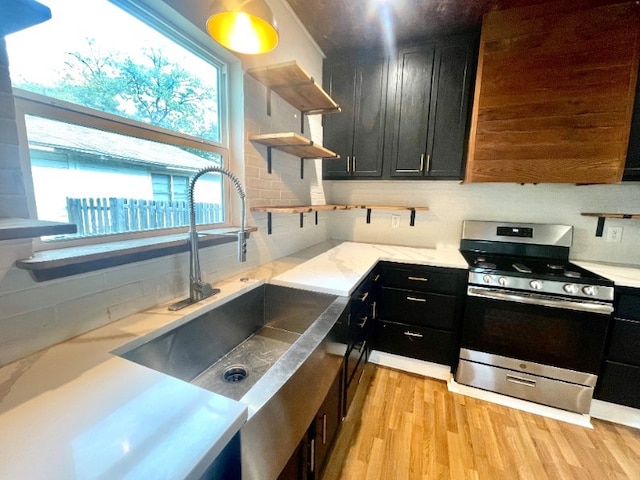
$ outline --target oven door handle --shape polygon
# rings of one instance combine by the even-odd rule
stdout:
[[[560,299],[547,296],[509,291],[505,291],[488,288],[469,286],[467,292],[469,296],[527,304],[536,305],[587,312],[603,314],[610,314],[614,311],[612,304],[583,300],[578,300]]]

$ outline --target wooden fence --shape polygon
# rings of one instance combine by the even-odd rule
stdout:
[[[160,201],[136,199],[114,198],[67,198],[67,210],[70,223],[75,223],[78,228],[78,235],[85,236],[184,226],[189,225],[189,216],[188,201]],[[223,209],[218,203],[195,203],[196,224],[223,222]]]

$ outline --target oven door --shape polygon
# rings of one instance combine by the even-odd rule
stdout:
[[[613,308],[610,304],[585,300],[573,300],[523,292],[469,286],[463,327],[462,348],[582,372],[597,374],[603,352],[606,333]]]

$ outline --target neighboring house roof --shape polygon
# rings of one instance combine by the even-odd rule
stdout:
[[[169,167],[193,171],[208,166],[212,166],[212,162],[175,146],[151,141],[54,120],[28,115],[26,117],[29,145],[70,150],[100,157],[104,160],[104,157],[150,166]]]

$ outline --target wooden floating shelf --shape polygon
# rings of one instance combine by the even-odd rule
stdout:
[[[319,158],[328,159],[340,159],[339,155],[323,146],[317,145],[312,141],[301,135],[293,132],[280,133],[255,135],[250,136],[248,140],[267,146],[267,157],[268,173],[272,172],[272,149],[275,148],[289,154],[299,157],[301,160],[301,178],[304,178],[304,164],[303,160]]]
[[[403,211],[409,211],[411,215],[410,220],[410,226],[415,226],[415,215],[416,211],[429,211],[428,207],[393,206],[385,205],[345,205],[340,204],[336,205],[313,205],[291,206],[273,206],[251,207],[250,211],[267,213],[268,225],[268,234],[272,234],[272,213],[300,214],[300,227],[302,228],[304,224],[304,214],[315,212],[315,224],[318,225],[318,217],[317,212],[322,211],[344,210],[363,209],[367,210],[366,224],[371,223],[371,210],[378,210]]]
[[[249,69],[248,74],[278,94],[286,101],[304,114],[327,114],[340,112],[340,107],[295,60],[283,63]],[[270,98],[268,98],[268,115],[270,115]]]
[[[640,214],[633,214],[611,213],[581,213],[582,216],[597,217],[598,221],[596,231],[596,237],[602,237],[604,231],[605,219],[608,218],[625,219],[640,220]]]
[[[77,226],[74,224],[46,221],[20,218],[0,218],[0,240],[7,240],[31,238],[54,235],[77,233]]]

